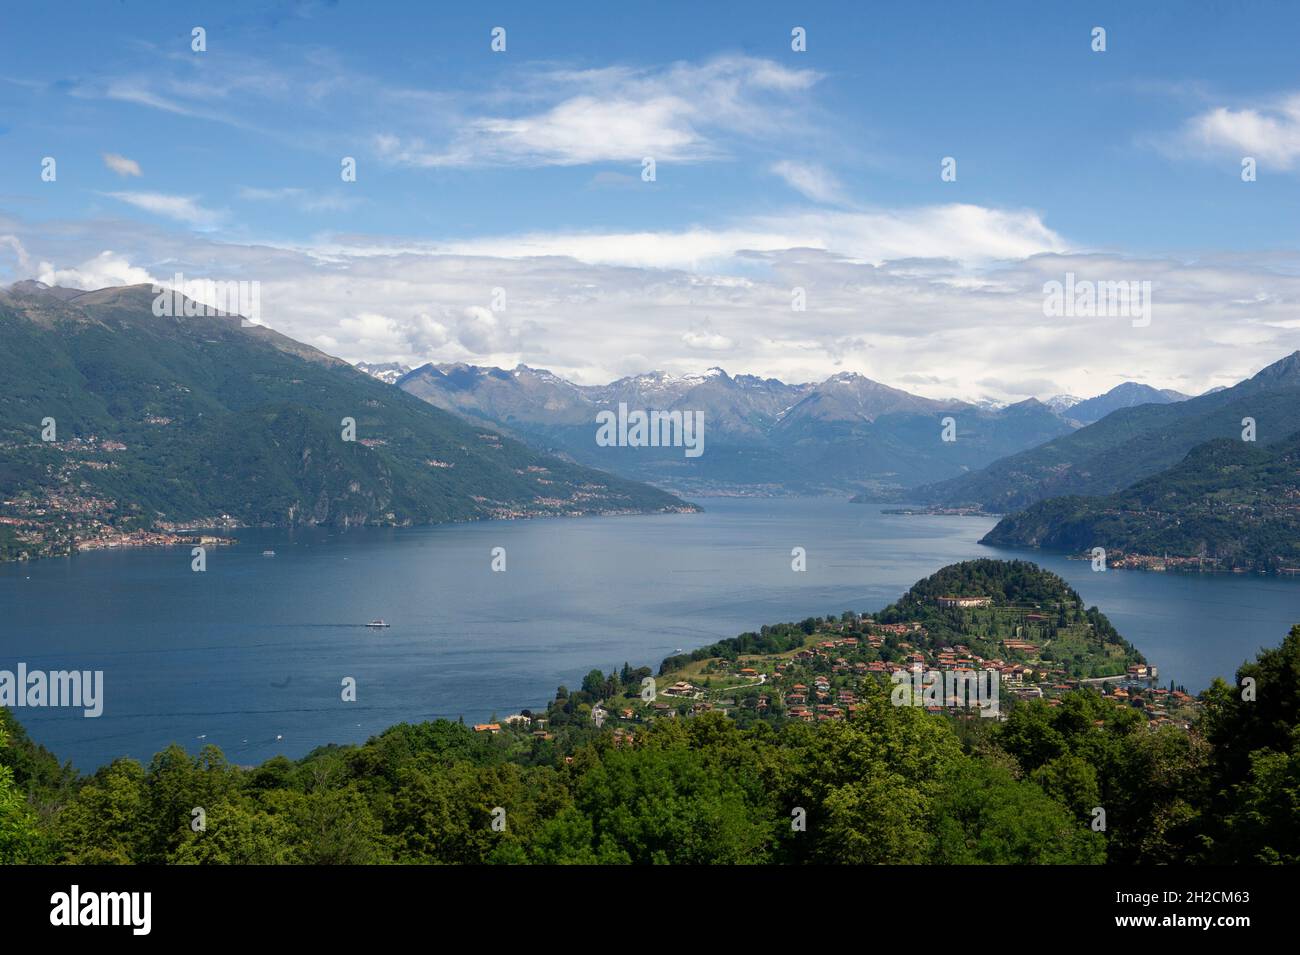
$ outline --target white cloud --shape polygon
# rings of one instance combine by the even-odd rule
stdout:
[[[469,306],[464,309],[456,326],[456,333],[459,343],[474,354],[490,354],[505,350],[509,344],[509,330],[493,311],[482,306]]]
[[[786,181],[788,185],[808,198],[821,203],[838,202],[841,197],[841,185],[835,177],[817,164],[806,163],[784,160],[773,164],[770,168],[773,173]]]
[[[307,57],[295,62],[286,57],[275,60],[253,58],[228,50],[220,58],[196,57],[187,51],[158,52],[159,60],[150,70],[78,81],[69,92],[79,98],[114,100],[185,117],[207,120],[242,128],[254,128],[248,118],[249,110],[272,103],[302,112],[335,84],[320,78],[323,71],[335,72],[334,64],[319,62],[319,58]],[[283,126],[284,122],[269,125],[266,131],[274,132]],[[231,104],[238,104],[239,109],[230,109]],[[347,83],[339,77],[335,82]]]
[[[682,342],[692,349],[711,351],[722,351],[730,349],[734,346],[734,341],[714,331],[710,321],[706,319],[682,335]]]
[[[637,162],[648,156],[659,162],[699,162],[728,156],[717,134],[724,131],[743,137],[764,136],[784,128],[788,136],[796,115],[788,109],[794,97],[814,85],[819,75],[810,70],[787,68],[770,60],[725,55],[700,64],[680,63],[658,69],[612,68],[582,71],[549,70],[527,77],[529,100],[542,95],[559,100],[537,111],[465,119],[448,142],[430,145],[425,137],[383,133],[373,139],[379,157],[397,164],[427,167],[507,164],[568,166],[602,162]]]
[[[426,355],[443,348],[449,344],[452,337],[447,325],[435,319],[426,312],[419,312],[413,317],[398,325],[407,354]]]
[[[384,354],[409,350],[410,343],[402,333],[396,322],[378,312],[363,311],[353,315],[341,317],[338,321],[337,328],[330,333],[316,335],[313,340],[320,348],[328,350],[337,349],[342,341],[349,342],[351,347],[361,349],[372,354]]]
[[[29,274],[31,270],[31,260],[24,245],[18,237],[13,235],[0,235],[0,247],[7,247],[12,250],[16,258],[20,274]]]
[[[1213,108],[1194,117],[1187,124],[1184,136],[1191,146],[1208,148],[1217,152],[1229,152],[1238,156],[1250,156],[1280,169],[1289,170],[1300,160],[1300,94],[1294,93],[1282,97],[1265,107],[1237,109],[1222,107]]]
[[[304,212],[325,212],[346,211],[356,206],[358,202],[356,198],[324,193],[314,193],[304,189],[295,187],[262,188],[256,187],[240,187],[238,194],[240,198],[255,202],[285,202]]]
[[[191,108],[182,103],[159,94],[149,87],[149,79],[140,81],[126,80],[111,82],[101,90],[83,89],[77,91],[75,95],[90,96],[98,95],[106,98],[148,107],[180,115],[193,116],[206,116],[205,112]]]
[[[622,66],[582,69],[512,62],[489,72],[490,79],[461,88],[388,86],[371,74],[353,72],[325,50],[264,60],[229,52],[218,59],[163,53],[164,68],[84,80],[72,87],[72,96],[118,101],[179,116],[220,123],[329,155],[353,154],[359,140],[369,144],[380,161],[413,167],[568,166],[601,163],[639,163],[646,155],[667,163],[693,163],[737,158],[751,145],[783,145],[796,136],[825,143],[835,134],[810,97],[822,74],[808,68],[746,55],[722,55],[703,60],[637,67]]]
[[[471,305],[460,308],[436,305],[433,311],[418,311],[405,318],[392,318],[381,312],[362,311],[339,319],[336,328],[313,339],[321,347],[338,347],[345,342],[352,350],[380,356],[423,356],[436,353],[447,356],[447,360],[481,360],[489,356],[509,355],[517,342],[517,330],[512,328],[495,313],[483,306]],[[389,299],[390,303],[409,300],[402,294]],[[400,305],[389,311],[396,312]]]
[[[280,201],[295,198],[302,194],[303,190],[291,187],[269,188],[247,187],[240,187],[238,193],[241,198],[252,201]]]
[[[112,192],[107,195],[145,211],[181,222],[201,231],[216,228],[224,217],[224,213],[208,209],[198,204],[197,197],[143,192]]]
[[[141,168],[136,161],[114,153],[104,153],[101,157],[108,168],[119,175],[138,177],[142,176]]]
[[[155,284],[155,280],[146,269],[131,265],[127,258],[110,250],[106,250],[75,267],[61,269],[48,262],[41,261],[35,278],[48,285],[93,290],[107,287],[148,283]]]
[[[816,212],[756,217],[717,228],[696,227],[678,231],[537,233],[433,242],[347,242],[322,246],[317,250],[345,255],[443,254],[508,258],[563,256],[594,264],[655,268],[714,269],[745,273],[761,267],[761,258],[749,254],[801,248],[828,251],[855,261],[879,263],[889,260],[926,258],[974,263],[1066,250],[1066,240],[1045,225],[1037,213],[1020,210],[1002,210],[957,204],[902,210],[880,210],[872,212]]]

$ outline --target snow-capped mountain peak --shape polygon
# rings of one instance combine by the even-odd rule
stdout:
[[[1084,400],[1074,395],[1063,394],[1051,397],[1044,402],[1047,407],[1054,412],[1060,414]]]
[[[363,372],[388,384],[394,384],[401,378],[412,370],[407,366],[398,362],[373,363],[361,361],[355,363],[354,367]]]

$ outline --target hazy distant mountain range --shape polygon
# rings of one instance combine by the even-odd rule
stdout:
[[[85,291],[21,282],[0,291],[0,497],[9,519],[0,529],[0,550],[49,530],[75,540],[78,528],[147,526],[223,517],[241,523],[413,523],[490,517],[683,509],[683,501],[648,484],[695,493],[777,494],[828,493],[1011,513],[1052,497],[1099,498],[1181,466],[1133,493],[1139,497],[1039,509],[999,532],[1007,543],[1076,543],[1120,510],[1133,538],[1174,540],[1180,519],[1194,515],[1205,527],[1220,502],[1270,535],[1291,532],[1264,503],[1269,494],[1295,490],[1276,475],[1294,462],[1294,454],[1234,460],[1232,446],[1215,451],[1212,486],[1194,481],[1188,451],[1216,440],[1239,441],[1247,419],[1261,449],[1300,431],[1300,351],[1243,382],[1193,398],[1128,382],[1095,399],[1025,400],[1005,407],[921,397],[850,372],[802,385],[712,369],[700,375],[642,374],[599,386],[581,386],[543,370],[429,364],[410,370],[394,362],[354,367],[266,328],[227,316],[155,317],[149,285]],[[598,414],[619,409],[704,414],[704,454],[691,458],[682,447],[602,447],[596,440]],[[1262,539],[1234,543],[1217,531],[1213,539],[1242,553],[1282,553]],[[343,418],[356,419],[356,442],[339,438]],[[41,441],[42,421],[57,421],[57,440]],[[1241,495],[1215,503],[1216,481]],[[1237,481],[1238,464],[1254,476]]]
[[[998,461],[980,471],[917,489],[913,495],[917,501],[944,506],[975,506],[997,513],[1011,513],[1044,499],[1068,495],[1096,496],[1114,493],[1177,464],[1194,447],[1217,438],[1241,439],[1245,418],[1254,421],[1257,444],[1276,442],[1300,430],[1300,352],[1293,353],[1233,387],[1210,391],[1195,398],[1121,408],[1090,425]]]
[[[1125,382],[1105,393],[1090,399],[1076,401],[1063,410],[1064,414],[1082,424],[1092,424],[1116,410],[1146,404],[1166,404],[1185,400],[1191,396],[1169,389],[1156,389],[1150,386],[1134,382]]]
[[[1210,555],[1223,567],[1275,569],[1295,563],[1296,493],[1294,440],[1273,451],[1267,445],[1300,431],[1300,358],[1297,352],[1231,388],[1217,388],[1197,397],[1129,381],[1091,399],[1060,395],[1045,403],[1031,399],[1004,407],[923,398],[849,372],[816,383],[792,384],[712,369],[701,375],[675,376],[657,372],[625,378],[603,386],[581,386],[546,371],[520,366],[510,371],[464,365],[424,365],[397,379],[398,387],[473,421],[501,428],[542,449],[666,487],[699,493],[854,493],[856,502],[899,500],[1009,514],[987,538],[988,543],[1073,549],[1098,545],[1135,554]],[[598,448],[594,439],[596,413],[622,403],[632,408],[704,411],[707,426],[707,453],[692,461],[675,449]],[[1242,442],[1243,419],[1253,419],[1257,442]],[[942,441],[942,421],[953,418],[957,440]]]
[[[26,536],[38,543],[56,532],[67,538],[67,523],[144,528],[157,521],[180,522],[227,517],[242,524],[406,524],[493,517],[682,509],[685,503],[663,491],[549,457],[486,428],[475,426],[357,371],[349,364],[259,325],[243,326],[235,316],[157,317],[150,285],[82,291],[23,281],[0,291],[0,500],[17,523],[5,522],[0,542]],[[343,439],[344,418],[355,421],[355,441]],[[54,441],[41,440],[45,420],[52,419]]]
[[[702,374],[679,376],[656,372],[623,378],[603,386],[581,386],[544,370],[521,365],[512,370],[457,364],[426,364],[397,379],[399,388],[472,421],[503,429],[536,447],[583,463],[680,491],[754,494],[884,492],[935,481],[976,469],[1006,455],[1068,433],[1076,426],[1034,399],[1001,408],[924,398],[853,373],[839,373],[819,383],[792,384],[713,368]],[[623,405],[635,409],[704,413],[706,453],[689,460],[679,448],[600,447],[595,441],[597,413]],[[943,418],[954,417],[958,441],[942,442]]]

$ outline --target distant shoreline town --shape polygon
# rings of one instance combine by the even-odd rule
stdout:
[[[1158,555],[1110,551],[1107,556],[1107,569],[1136,570],[1161,573],[1169,572],[1188,573],[1244,575],[1254,573],[1262,575],[1264,571],[1253,571],[1247,567],[1225,564],[1218,558],[1198,556]],[[1300,577],[1300,567],[1279,567],[1273,572],[1276,576],[1289,577]],[[1067,554],[1067,560],[1092,560],[1091,554]]]

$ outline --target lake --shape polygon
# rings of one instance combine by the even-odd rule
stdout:
[[[657,664],[678,647],[688,650],[762,625],[833,613],[878,610],[917,580],[952,562],[982,556],[1028,557],[1061,574],[1171,678],[1195,692],[1281,638],[1300,617],[1300,581],[1092,570],[1087,562],[980,546],[976,541],[995,523],[989,518],[883,515],[875,507],[828,499],[706,499],[701,514],[488,522],[406,529],[241,530],[238,545],[208,549],[206,573],[191,572],[189,548],[87,553],[69,558],[0,566],[0,668],[104,670],[104,714],[84,719],[80,710],[21,708],[14,711],[35,739],[86,771],[124,755],[145,761],[173,740],[193,751],[214,742],[235,762],[252,765],[280,752],[295,758],[324,743],[358,742],[394,723],[443,717],[475,722],[547,704],[560,684],[576,686],[589,669]],[[341,701],[341,680],[356,679],[357,702]],[[793,547],[807,550],[807,571],[791,570]],[[491,570],[495,547],[505,548],[505,572]],[[380,631],[363,626],[377,617],[392,625]]]

